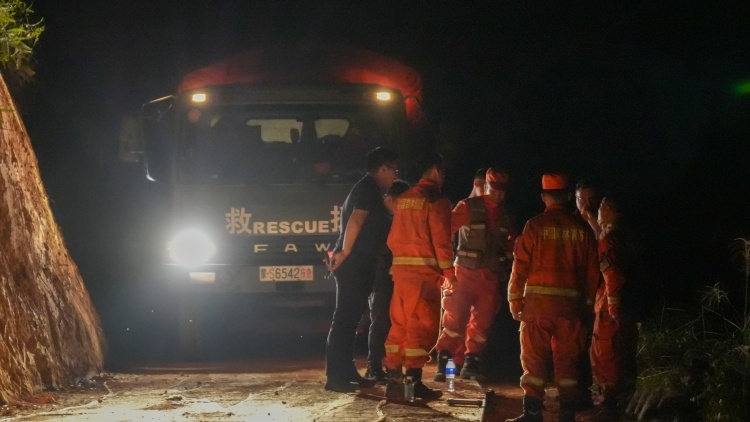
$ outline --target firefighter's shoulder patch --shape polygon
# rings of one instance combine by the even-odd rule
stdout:
[[[424,209],[425,204],[426,200],[424,197],[400,197],[397,201],[397,209],[402,210],[419,210]]]

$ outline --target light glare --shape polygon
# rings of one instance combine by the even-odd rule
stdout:
[[[380,91],[376,93],[376,99],[380,101],[391,101],[392,97],[390,92],[386,91]]]
[[[206,263],[216,252],[216,247],[206,234],[198,230],[190,229],[180,233],[169,243],[168,248],[171,258],[178,264],[187,267],[195,267]]]
[[[205,93],[196,93],[192,95],[192,101],[196,103],[202,103],[206,101],[207,97]]]

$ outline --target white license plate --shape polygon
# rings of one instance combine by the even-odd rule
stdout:
[[[313,266],[309,265],[310,266],[261,266],[259,270],[260,282],[304,281],[313,281]]]

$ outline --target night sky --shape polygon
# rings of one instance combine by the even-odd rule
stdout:
[[[598,7],[572,7],[570,2],[484,2],[226,1],[55,1],[36,1],[33,7],[47,27],[35,53],[37,79],[16,96],[36,152],[55,215],[94,299],[111,298],[133,283],[128,277],[143,251],[140,231],[152,224],[147,214],[157,208],[152,199],[158,188],[143,181],[140,169],[117,162],[119,119],[136,113],[143,102],[172,93],[182,74],[231,54],[268,43],[292,41],[344,42],[398,58],[423,73],[424,107],[432,123],[453,129],[456,136],[441,148],[451,162],[446,191],[454,202],[467,194],[475,168],[499,163],[510,171],[512,187],[508,201],[520,223],[543,209],[539,197],[540,173],[553,169],[567,172],[572,178],[591,177],[617,187],[628,200],[631,216],[643,238],[653,278],[665,284],[669,295],[690,295],[682,286],[736,280],[740,275],[730,264],[732,239],[750,235],[750,201],[746,146],[750,132],[750,97],[739,88],[750,79],[749,2],[641,2],[602,2]]]

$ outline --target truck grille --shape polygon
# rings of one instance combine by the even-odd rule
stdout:
[[[245,236],[229,238],[218,248],[217,255],[211,260],[213,264],[236,265],[314,265],[322,263],[326,250],[332,250],[336,240],[336,236]]]

